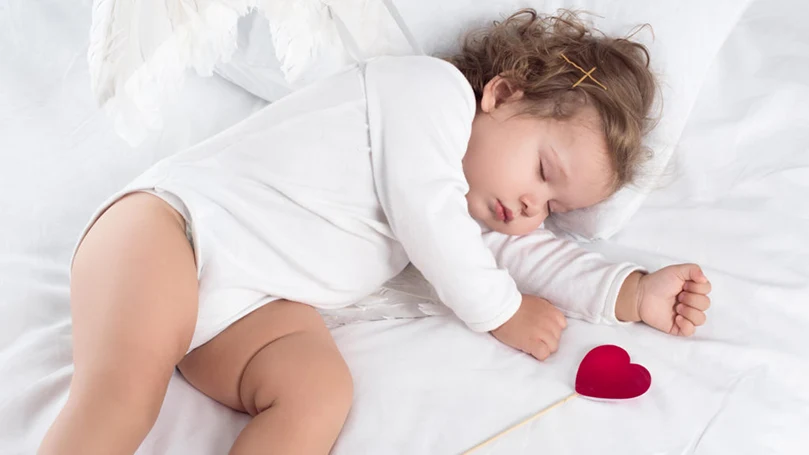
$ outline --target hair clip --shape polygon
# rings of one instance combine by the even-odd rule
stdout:
[[[575,83],[573,84],[572,88],[576,87],[580,84],[586,79],[589,78],[597,84],[607,92],[607,87],[605,86],[592,76],[592,73],[597,69],[594,67],[588,71],[586,71],[575,63],[568,59],[564,54],[560,53],[560,56],[565,60],[583,73],[585,75]]]

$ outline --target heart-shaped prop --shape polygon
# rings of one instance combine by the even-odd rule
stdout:
[[[486,445],[504,435],[532,421],[578,396],[600,399],[626,399],[638,397],[646,392],[651,386],[651,376],[647,369],[640,365],[630,363],[630,357],[624,349],[613,345],[602,345],[591,350],[584,358],[579,366],[575,383],[575,392],[562,399],[520,422],[493,436],[465,452],[466,455]]]
[[[624,349],[613,345],[603,345],[593,349],[585,356],[578,369],[575,385],[576,392],[583,396],[601,399],[626,399],[638,397],[643,394],[651,387],[651,376],[647,369],[640,365],[630,363],[630,357]]]

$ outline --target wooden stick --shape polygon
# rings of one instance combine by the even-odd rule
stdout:
[[[493,436],[463,453],[462,455],[468,455],[512,431],[517,429],[550,411],[566,403],[579,395],[577,392],[573,392],[572,394],[553,404],[533,415]]]

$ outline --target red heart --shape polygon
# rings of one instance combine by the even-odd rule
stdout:
[[[608,399],[625,399],[637,397],[645,393],[651,385],[651,376],[647,369],[640,365],[630,363],[630,357],[624,349],[613,345],[602,345],[591,350],[584,358],[579,367],[576,379],[575,391],[581,395],[593,398]]]

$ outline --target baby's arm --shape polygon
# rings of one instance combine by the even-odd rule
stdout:
[[[620,322],[615,313],[615,305],[624,282],[631,273],[644,270],[635,264],[609,262],[602,256],[584,249],[574,242],[557,238],[548,230],[540,229],[524,236],[510,236],[493,231],[482,234],[484,241],[493,253],[498,263],[509,270],[521,292],[546,298],[563,311],[567,316],[595,323],[613,324]]]
[[[373,163],[377,194],[394,238],[402,245],[409,259],[435,288],[442,301],[473,330],[484,332],[499,327],[515,314],[521,303],[521,295],[508,271],[500,268],[480,238],[480,227],[469,215],[465,196],[468,186],[463,174],[462,161],[470,135],[476,107],[474,95],[462,74],[448,63],[439,60],[415,57],[376,60],[366,68],[370,133],[373,152]]]
[[[484,241],[493,252],[499,264],[507,268],[516,281],[521,292],[541,296],[551,301],[568,316],[596,323],[613,323],[641,321],[664,332],[676,335],[692,335],[696,327],[705,322],[705,312],[710,304],[709,294],[711,286],[699,267],[694,264],[682,264],[670,266],[648,275],[641,267],[627,263],[612,263],[600,255],[583,249],[574,242],[557,238],[549,231],[540,229],[530,234],[520,237],[491,232],[484,233]]]
[[[480,226],[469,215],[466,198],[468,186],[463,174],[462,161],[468,142],[476,104],[470,87],[461,74],[447,63],[423,58],[376,59],[366,70],[369,120],[377,195],[384,211],[393,237],[401,244],[409,259],[432,285],[443,302],[473,330],[480,332],[491,331],[504,343],[543,359],[554,350],[565,323],[563,315],[545,300],[521,294],[508,271],[498,266],[491,252],[482,241]]]

